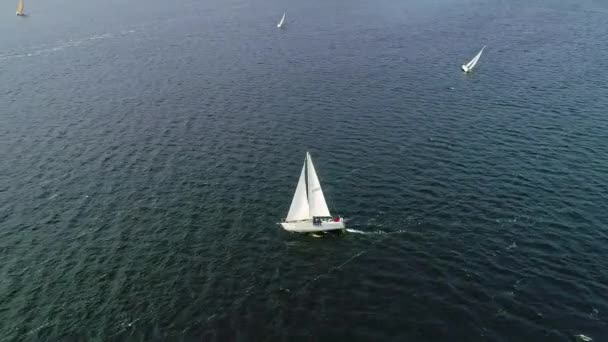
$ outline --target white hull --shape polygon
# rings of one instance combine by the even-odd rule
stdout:
[[[467,73],[471,70],[465,65],[462,65],[461,67],[464,72]]]
[[[281,225],[285,230],[294,232],[307,233],[319,232],[335,230],[340,230],[345,228],[344,220],[340,217],[340,221],[336,222],[332,221],[324,221],[317,225],[313,224],[312,220],[307,220],[292,222],[282,222]]]

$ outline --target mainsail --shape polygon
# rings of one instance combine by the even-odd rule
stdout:
[[[310,219],[310,214],[306,188],[306,178],[305,174],[306,170],[306,163],[304,163],[294,196],[287,216],[286,221],[296,221]]]
[[[313,216],[327,217],[331,216],[324,197],[320,183],[318,178],[311,158],[309,153],[307,153],[308,189],[308,198],[310,210],[310,216],[315,217]]]
[[[484,46],[472,60],[468,63],[464,65],[466,67],[466,71],[473,69],[476,65],[486,46]]]
[[[285,11],[280,21],[277,25],[278,28],[281,28],[283,26],[285,19],[286,15]]]

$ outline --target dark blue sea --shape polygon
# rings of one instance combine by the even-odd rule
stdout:
[[[608,2],[592,0],[219,0],[45,1],[25,0],[26,17],[15,17],[16,1],[2,1],[0,12],[0,341],[559,341],[608,340]],[[348,232],[319,238],[285,232],[277,223],[287,214],[306,151],[311,152],[331,211],[347,218]],[[466,75],[459,68],[487,44],[476,70]],[[278,30],[275,24],[287,11],[287,26]]]

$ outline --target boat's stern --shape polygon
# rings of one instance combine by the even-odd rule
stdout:
[[[330,230],[345,229],[345,225],[344,220],[342,217],[339,216],[327,221],[322,221],[321,226],[327,228],[324,230]]]
[[[327,217],[320,218],[316,217],[311,220],[288,222],[284,222],[286,221],[280,223],[283,228],[288,231],[307,233],[314,232],[319,232],[337,230],[345,229],[344,219],[341,217]]]

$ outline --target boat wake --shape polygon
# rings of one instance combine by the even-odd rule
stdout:
[[[343,267],[359,257],[367,252],[368,251],[360,251],[338,265],[331,267],[330,269],[323,273],[319,274],[307,281],[306,281],[304,285],[299,288],[305,289],[305,285],[315,282],[321,278],[329,275],[335,271],[338,270],[342,269]]]
[[[399,234],[407,232],[406,230],[388,231],[376,230],[378,231],[363,231],[355,229],[347,228],[346,231],[350,233],[356,234],[369,235],[382,235]]]
[[[350,233],[361,234],[369,234],[367,233],[366,232],[354,229],[346,229],[346,231]]]
[[[137,31],[133,30],[123,30],[116,34],[104,34],[91,36],[79,39],[64,41],[54,46],[50,47],[41,46],[37,48],[32,48],[30,52],[18,53],[10,53],[0,54],[0,61],[5,60],[21,58],[28,57],[32,57],[63,50],[69,48],[77,47],[83,44],[94,41],[107,39],[124,36],[133,33]]]

